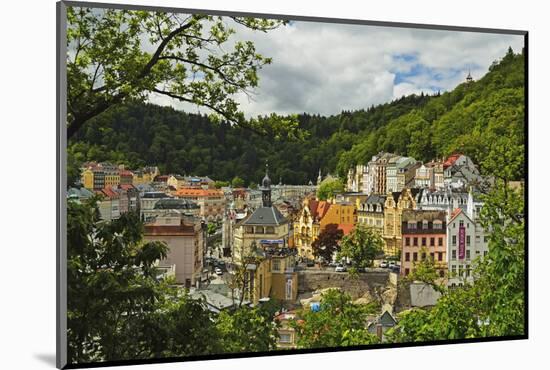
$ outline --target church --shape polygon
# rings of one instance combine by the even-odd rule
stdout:
[[[297,275],[295,268],[296,249],[289,247],[290,220],[283,216],[279,210],[273,206],[271,199],[271,182],[266,163],[266,174],[261,183],[262,201],[262,206],[257,208],[254,212],[237,224],[235,226],[234,244],[232,254],[234,264],[247,268],[244,291],[245,299],[257,305],[260,300],[270,297],[285,301],[294,301],[297,296]]]

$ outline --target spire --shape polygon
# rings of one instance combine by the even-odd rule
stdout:
[[[317,180],[317,185],[321,185],[320,184],[322,181],[321,168],[319,168],[319,172]]]
[[[271,181],[268,174],[268,164],[266,160],[266,173],[264,178],[263,179],[261,184],[262,198],[263,207],[270,207],[272,206],[271,199]]]
[[[466,78],[466,81],[469,83],[473,81],[473,77],[472,79],[470,68],[468,70],[468,74]]]

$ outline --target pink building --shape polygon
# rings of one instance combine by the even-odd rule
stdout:
[[[444,211],[410,210],[404,210],[402,216],[402,241],[403,245],[401,259],[401,274],[405,276],[410,274],[414,269],[417,263],[430,257],[434,262],[440,277],[444,278],[447,267],[446,244],[446,214]]]

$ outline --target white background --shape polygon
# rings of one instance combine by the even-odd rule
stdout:
[[[0,369],[32,369],[53,368],[55,363],[55,100],[55,0],[20,1],[12,0],[2,3],[0,57],[1,129],[0,226],[1,290],[0,311]],[[409,1],[342,1],[333,2],[285,0],[253,1],[223,1],[131,0],[136,4],[158,5],[285,14],[499,28],[530,30],[529,60],[530,84],[529,156],[530,162],[529,295],[530,340],[521,341],[317,354],[139,366],[131,369],[209,369],[215,367],[246,369],[269,368],[295,368],[340,369],[346,367],[374,368],[447,369],[546,368],[549,332],[547,267],[550,256],[548,243],[544,240],[546,223],[543,214],[546,199],[544,191],[548,172],[547,147],[548,132],[547,107],[549,79],[549,22],[543,1]]]

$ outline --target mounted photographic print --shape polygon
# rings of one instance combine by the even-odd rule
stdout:
[[[363,21],[72,2],[58,2],[58,368],[68,368],[458,343],[527,338],[526,264],[527,120],[527,32]]]

